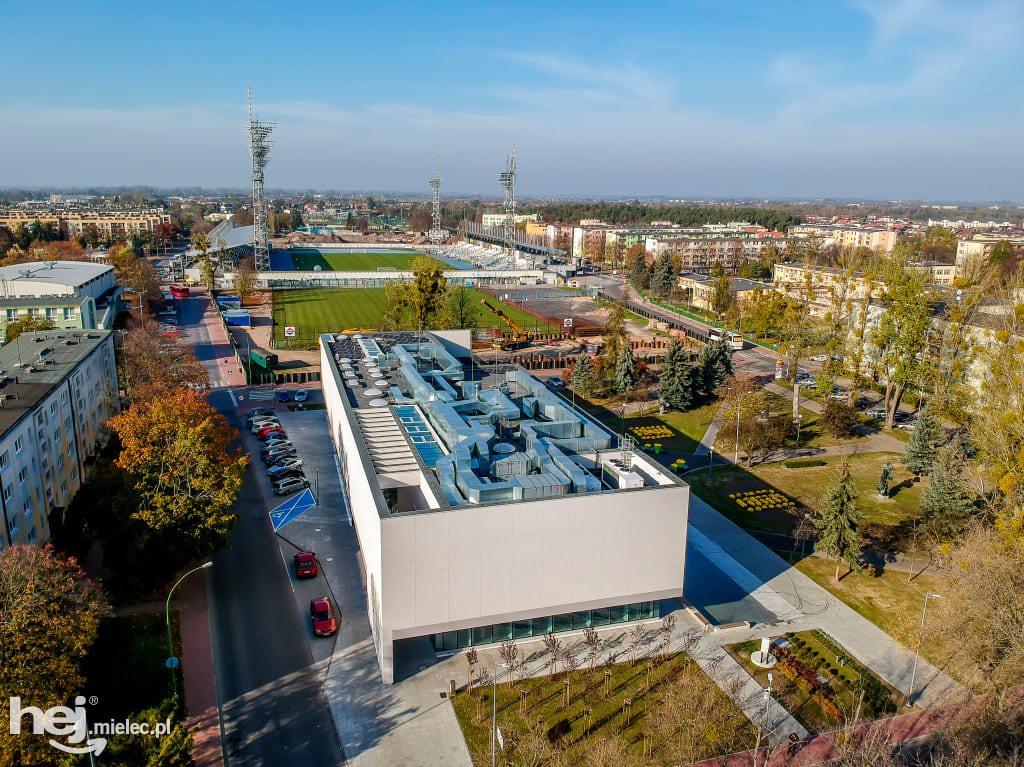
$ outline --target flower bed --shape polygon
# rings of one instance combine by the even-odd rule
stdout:
[[[795,507],[794,502],[782,494],[774,490],[766,488],[758,490],[730,494],[729,498],[742,508],[752,511],[775,509],[786,509]]]

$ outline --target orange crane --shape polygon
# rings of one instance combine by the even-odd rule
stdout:
[[[522,348],[530,344],[533,339],[533,334],[518,324],[510,318],[502,311],[491,306],[485,299],[481,299],[481,304],[486,307],[489,311],[501,318],[514,332],[511,338],[506,339],[504,336],[493,340],[492,347],[504,350],[513,350]]]

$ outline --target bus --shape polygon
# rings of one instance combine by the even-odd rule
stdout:
[[[709,332],[710,341],[717,341],[723,339],[723,333],[729,347],[734,350],[742,350],[744,347],[744,342],[742,336],[734,332],[715,328],[711,328]]]
[[[174,298],[184,298],[189,296],[190,292],[188,287],[184,286],[172,285],[170,288],[170,292]]]

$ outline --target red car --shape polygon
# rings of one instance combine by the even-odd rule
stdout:
[[[322,597],[310,601],[310,613],[315,636],[329,636],[333,634],[337,631],[337,620],[328,598]]]
[[[296,578],[311,578],[316,576],[318,572],[315,553],[311,552],[301,552],[294,555],[294,559],[296,574]]]
[[[263,428],[256,432],[257,438],[264,442],[271,434],[279,434],[284,435],[285,433],[283,429],[278,425],[272,425]]]

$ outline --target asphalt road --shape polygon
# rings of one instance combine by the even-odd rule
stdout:
[[[295,602],[254,472],[262,468],[259,461],[249,468],[236,508],[240,516],[230,547],[216,554],[208,585],[213,649],[226,766],[244,765],[325,767],[345,763],[328,704],[309,649],[306,623]],[[215,385],[226,380],[221,351],[215,348],[202,321],[202,310],[207,304],[205,297],[179,300],[179,320]],[[214,388],[210,400],[235,423],[234,405],[226,388]]]

